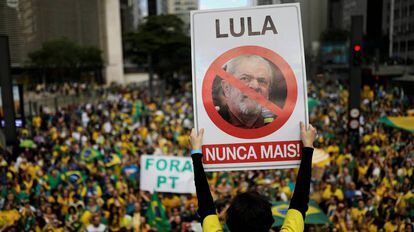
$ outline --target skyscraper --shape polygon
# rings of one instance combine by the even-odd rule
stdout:
[[[345,1],[342,1],[342,28],[346,30],[350,30],[351,26],[351,20],[352,16],[357,15],[362,15],[364,19],[364,32],[366,32],[366,28],[367,10],[367,0],[349,0]]]
[[[389,57],[397,57],[405,60],[410,59],[414,59],[414,0],[384,0],[383,5],[383,25],[382,30],[384,34],[388,34],[389,42]]]
[[[304,43],[305,51],[310,51],[313,42],[319,41],[320,36],[323,31],[327,29],[327,16],[328,0],[315,0],[311,1],[305,0],[251,0],[251,5],[253,6],[274,4],[293,3],[297,2],[300,3],[301,10],[302,26]]]
[[[197,10],[198,8],[198,0],[170,0],[168,1],[167,2],[167,13],[169,14],[173,14],[179,17],[183,20],[186,30],[189,31],[190,27],[190,11],[193,10]]]
[[[139,24],[141,24],[146,16],[148,16],[148,0],[120,0],[121,14],[121,22],[122,32],[125,33],[136,30],[138,28]]]
[[[0,34],[4,34],[9,37],[10,45],[10,50],[12,67],[23,67],[28,58],[29,53],[40,48],[44,42],[58,38],[65,37],[79,44],[95,46],[103,50],[104,54],[104,59],[107,63],[106,68],[106,78],[110,81],[122,80],[123,74],[118,71],[107,73],[121,62],[122,64],[122,51],[121,46],[120,31],[118,36],[116,33],[120,27],[120,19],[119,12],[112,9],[119,9],[119,1],[107,0],[61,0],[57,1],[43,0],[4,0],[0,2]]]

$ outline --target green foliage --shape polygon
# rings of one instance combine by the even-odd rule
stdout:
[[[45,42],[40,49],[29,53],[29,63],[31,67],[40,71],[43,77],[54,76],[58,76],[61,78],[67,78],[80,77],[83,72],[91,71],[95,71],[103,67],[102,51],[96,47],[90,46],[81,46],[74,42],[66,38],[57,39]]]
[[[80,48],[79,59],[79,66],[85,70],[90,70],[99,69],[103,68],[103,64],[104,62],[102,56],[102,51],[99,49],[93,46],[86,46],[81,49]]]
[[[174,15],[160,15],[156,16],[151,16],[147,17],[145,22],[139,27],[137,32],[129,33],[126,37],[126,55],[135,63],[139,65],[148,65],[149,56],[152,61],[152,65],[154,72],[158,74],[159,77],[164,78],[173,76],[174,73],[185,74],[189,73],[191,61],[191,50],[190,39],[183,30],[184,25],[181,19]]]

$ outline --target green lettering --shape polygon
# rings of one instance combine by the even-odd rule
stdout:
[[[175,181],[180,177],[171,176],[169,177],[172,181],[171,187],[174,189],[175,187]]]
[[[154,164],[153,163],[152,160],[153,162],[153,158],[147,158],[146,160],[145,169],[148,170],[150,165]]]
[[[189,172],[193,172],[193,167],[190,161],[186,161],[182,170],[182,172],[189,171]]]
[[[171,160],[170,167],[170,171],[173,171],[174,167],[176,171],[179,172],[179,167],[180,161],[178,160]]]
[[[157,188],[159,188],[161,184],[163,184],[167,183],[167,178],[164,176],[158,176],[157,179]]]
[[[162,159],[161,159],[157,161],[156,166],[159,171],[164,171],[166,169],[167,165],[167,164],[166,160]],[[162,165],[162,166],[160,165],[161,163]]]

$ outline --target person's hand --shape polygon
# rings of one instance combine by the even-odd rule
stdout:
[[[315,128],[311,125],[309,123],[308,128],[305,128],[305,126],[303,122],[300,122],[300,132],[301,130],[300,136],[304,147],[312,147],[313,149],[313,143],[316,137],[317,132]]]
[[[191,131],[190,138],[189,137],[190,141],[191,147],[192,150],[196,150],[201,149],[203,137],[204,131],[204,129],[200,129],[198,133],[196,131],[194,127]]]

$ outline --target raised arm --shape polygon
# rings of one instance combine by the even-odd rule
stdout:
[[[303,231],[304,227],[304,223],[308,207],[310,187],[311,174],[312,168],[313,142],[316,136],[316,130],[313,126],[309,125],[307,129],[301,121],[300,125],[301,131],[301,139],[303,144],[302,153],[302,157],[294,192],[291,200],[288,212],[283,225],[281,231]]]
[[[200,129],[199,134],[193,128],[190,135],[190,141],[192,150],[191,155],[193,161],[194,171],[194,176],[196,191],[198,202],[198,214],[200,215],[203,227],[203,231],[221,231],[221,226],[219,222],[214,203],[209,187],[209,185],[204,170],[202,162],[202,153],[201,149],[204,129]],[[207,218],[209,220],[204,220]]]

